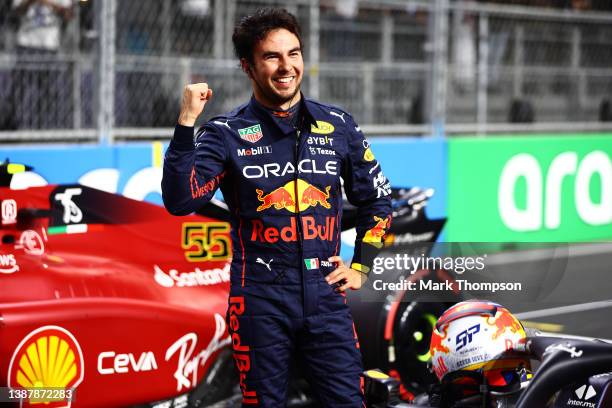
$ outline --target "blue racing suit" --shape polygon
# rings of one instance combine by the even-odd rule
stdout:
[[[369,272],[369,257],[364,257],[362,247],[380,244],[391,221],[390,186],[360,129],[348,113],[338,108],[302,98],[298,124],[294,125],[277,120],[252,97],[250,102],[225,115],[213,118],[198,130],[194,141],[194,129],[177,125],[165,157],[162,186],[164,205],[174,215],[184,215],[195,211],[213,197],[219,186],[232,215],[231,224],[232,249],[231,282],[227,319],[243,396],[243,406],[285,407],[290,360],[293,354],[301,359],[307,375],[322,405],[328,407],[363,407],[363,398],[360,382],[362,363],[353,322],[344,294],[336,292],[323,278],[336,268],[327,258],[339,254],[340,245],[342,202],[342,180],[348,200],[359,208],[355,252],[351,267],[365,273]]]

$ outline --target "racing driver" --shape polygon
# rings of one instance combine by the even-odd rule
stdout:
[[[232,39],[242,69],[250,79],[253,95],[249,102],[222,116],[214,117],[198,130],[194,140],[194,124],[214,92],[205,82],[185,86],[177,126],[165,157],[162,185],[164,203],[169,212],[178,216],[192,213],[212,198],[219,186],[231,213],[233,254],[227,319],[243,397],[243,406],[281,407],[286,404],[290,363],[297,358],[322,407],[363,407],[360,379],[362,368],[359,346],[344,290],[361,288],[371,264],[368,248],[380,246],[391,221],[390,186],[361,131],[349,113],[337,107],[306,99],[300,90],[304,67],[300,29],[295,17],[284,10],[266,8],[242,19],[235,28]],[[359,208],[354,257],[350,266],[344,264],[339,256],[342,206],[342,182],[349,201]]]

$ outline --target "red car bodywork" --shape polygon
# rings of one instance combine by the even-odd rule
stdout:
[[[230,345],[224,318],[229,287],[229,258],[231,250],[227,223],[196,215],[180,218],[169,216],[163,207],[76,185],[39,187],[22,190],[0,189],[2,212],[0,263],[0,386],[76,387],[76,398],[72,403],[61,401],[35,406],[111,407],[133,405],[171,398],[187,393],[201,381],[219,352]]]

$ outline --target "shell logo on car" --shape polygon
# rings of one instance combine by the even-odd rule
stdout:
[[[46,389],[53,388],[74,389],[82,382],[84,374],[84,362],[81,347],[72,334],[64,328],[57,326],[43,326],[29,333],[20,343],[13,354],[9,365],[8,376],[8,386],[13,387]],[[57,408],[70,407],[72,401],[66,400],[45,400],[44,408]],[[24,406],[42,405],[38,403],[29,401]]]

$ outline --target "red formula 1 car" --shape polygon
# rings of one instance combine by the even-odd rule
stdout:
[[[173,407],[205,406],[235,394],[237,381],[225,319],[229,286],[230,243],[227,211],[222,202],[212,202],[192,217],[172,217],[163,207],[78,185],[36,187],[20,190],[8,189],[12,173],[28,170],[27,166],[5,163],[0,166],[1,247],[0,254],[0,377],[1,401],[19,401],[19,392],[34,388],[45,392],[19,404],[28,405],[36,399],[47,402],[44,407],[114,407],[137,406]],[[424,238],[436,240],[445,220],[423,221],[422,206],[430,194],[419,190],[396,190],[394,194],[396,209],[393,237],[398,241]],[[354,210],[347,206],[343,220],[344,229],[352,228]],[[308,404],[309,398],[301,391],[296,393],[295,405]],[[73,400],[68,400],[65,389],[74,391]],[[402,220],[413,226],[407,229]]]
[[[76,393],[73,405],[115,407],[172,399],[170,406],[185,406],[188,398],[201,383],[209,385],[200,399],[204,402],[216,400],[216,381],[224,365],[232,363],[227,347],[229,343],[224,317],[229,285],[229,228],[228,223],[201,216],[175,218],[168,215],[164,208],[77,185],[40,187],[21,190],[2,188],[1,193],[0,321],[0,385],[11,387],[74,388]],[[59,400],[49,406],[69,406],[65,401]]]

